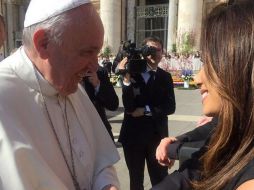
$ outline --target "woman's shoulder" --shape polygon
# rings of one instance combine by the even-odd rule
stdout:
[[[254,179],[250,179],[252,180],[248,180],[241,184],[236,190],[250,190],[254,189]]]
[[[254,189],[254,159],[252,159],[238,174],[234,177],[230,184],[235,187],[232,189],[241,190],[245,190]]]

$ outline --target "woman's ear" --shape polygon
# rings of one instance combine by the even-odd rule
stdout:
[[[33,40],[34,46],[38,53],[41,58],[44,59],[48,58],[48,49],[49,39],[47,33],[44,29],[40,29],[38,30],[34,33]]]

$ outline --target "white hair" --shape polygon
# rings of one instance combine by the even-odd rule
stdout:
[[[33,37],[35,33],[38,29],[44,29],[46,32],[48,36],[49,40],[50,40],[59,45],[63,44],[63,40],[62,36],[64,32],[66,27],[70,21],[70,19],[65,12],[62,14],[58,15],[44,21],[37,24],[32,25],[28,27],[24,28],[23,33],[23,43],[26,48],[33,48]]]
[[[38,29],[42,29],[46,31],[47,36],[49,39],[51,41],[59,46],[63,44],[64,40],[63,35],[67,28],[72,24],[77,24],[81,25],[86,23],[84,18],[88,18],[94,14],[98,14],[97,13],[91,3],[85,5],[87,8],[87,6],[91,6],[93,8],[87,9],[85,15],[83,11],[75,12],[80,16],[76,16],[74,20],[72,15],[71,15],[70,11],[68,11],[48,19],[42,22],[32,25],[23,29],[23,43],[25,47],[30,49],[34,48],[33,37],[35,33]]]

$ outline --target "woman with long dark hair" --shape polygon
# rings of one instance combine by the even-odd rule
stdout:
[[[201,180],[194,183],[194,188],[203,190],[230,189],[235,189],[240,190],[245,189],[254,189],[254,91],[254,5],[253,1],[246,1],[237,3],[220,5],[211,12],[204,25],[202,44],[202,57],[204,64],[200,72],[196,77],[196,81],[200,87],[201,91],[204,114],[210,116],[218,115],[219,122],[215,132],[211,138],[205,154],[201,157],[202,165]]]
[[[218,117],[218,123],[216,129],[208,139],[206,145],[197,152],[198,157],[195,161],[191,160],[183,166],[177,171],[167,177],[162,186],[169,189],[173,187],[172,184],[178,184],[177,188],[172,189],[219,190],[254,190],[254,0],[241,0],[233,2],[218,5],[208,16],[203,26],[201,45],[203,66],[201,70],[197,75],[195,79],[200,88],[202,97],[203,111],[205,115]],[[157,150],[156,156],[159,162],[164,163],[169,163],[165,158],[165,150],[169,151],[170,146],[166,145],[178,140],[169,138],[161,142]],[[193,166],[197,160],[198,162],[198,167]],[[163,189],[158,186],[158,189]]]

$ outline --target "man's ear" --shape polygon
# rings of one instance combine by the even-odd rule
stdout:
[[[48,58],[48,49],[49,39],[46,31],[42,29],[37,30],[34,34],[33,39],[34,46],[38,53],[41,58],[44,59]]]

